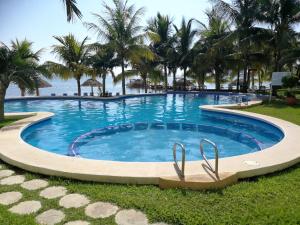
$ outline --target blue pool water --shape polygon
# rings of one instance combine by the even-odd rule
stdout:
[[[166,94],[168,95],[135,97],[111,101],[79,100],[10,100],[5,103],[5,112],[21,112],[46,111],[56,113],[53,118],[34,125],[26,129],[22,134],[22,138],[31,145],[54,153],[73,156],[74,154],[84,158],[120,161],[142,161],[147,162],[172,161],[172,147],[175,142],[183,143],[187,150],[187,160],[200,160],[199,143],[202,138],[208,138],[216,143],[220,152],[220,157],[226,157],[254,152],[267,148],[279,142],[283,137],[282,132],[273,126],[260,121],[244,117],[220,113],[207,112],[199,109],[199,105],[234,103],[234,97],[224,95],[206,94]],[[207,147],[208,158],[213,157],[213,152]]]

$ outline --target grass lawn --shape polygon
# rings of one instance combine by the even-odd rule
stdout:
[[[90,182],[83,182],[52,177],[46,177],[14,169],[23,174],[29,179],[42,177],[49,180],[51,185],[63,185],[71,192],[81,193],[86,195],[93,201],[107,201],[115,203],[123,208],[136,208],[146,213],[151,222],[164,222],[176,225],[185,224],[189,225],[212,224],[300,224],[300,164],[295,166],[284,171],[268,175],[240,181],[239,183],[220,190],[212,191],[166,190],[161,190],[155,186],[144,186],[122,185],[102,184]],[[300,106],[290,107],[280,102],[273,102],[272,104],[253,107],[246,110],[249,111],[269,115],[287,120],[300,125]],[[43,207],[41,211],[51,208],[59,208],[57,200],[47,200],[41,199],[38,195],[38,191],[29,192],[17,186],[0,186],[0,192],[19,190],[24,194],[24,199],[32,200],[40,199],[42,203]],[[17,216],[6,211],[8,207],[0,206],[0,225],[17,224],[21,225],[34,224],[34,216]],[[84,216],[84,209],[77,210],[63,210],[66,214],[66,221],[78,219],[88,220],[93,224],[115,224],[112,218],[97,220],[91,220]]]
[[[1,128],[10,124],[17,120],[24,118],[24,116],[8,116],[10,117],[6,117],[4,121],[0,122],[0,128]]]

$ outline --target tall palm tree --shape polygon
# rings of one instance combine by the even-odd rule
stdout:
[[[257,21],[258,15],[260,13],[258,3],[260,1],[246,0],[233,0],[229,3],[223,0],[216,0],[216,8],[221,15],[227,16],[228,20],[234,24],[236,29],[231,32],[228,37],[232,42],[236,41],[237,43],[236,45],[239,51],[240,58],[243,62],[243,70],[244,78],[243,91],[246,92],[248,88],[248,82],[247,80],[250,61],[250,55],[254,45],[255,45],[255,41],[259,40],[258,35],[263,29],[254,26]]]
[[[102,78],[102,88],[103,96],[106,92],[106,75],[110,73],[114,78],[114,75],[113,68],[117,66],[119,62],[114,53],[113,50],[109,44],[103,45],[95,44],[96,52],[90,57],[89,62],[93,69],[95,69],[96,75]]]
[[[172,21],[169,16],[165,16],[160,14],[161,13],[157,13],[156,17],[150,20],[148,23],[147,29],[148,35],[151,41],[150,47],[153,52],[155,52],[155,54],[159,56],[159,60],[160,62],[163,66],[164,70],[164,80],[165,90],[167,90],[168,86],[168,74],[167,70],[168,66],[168,51],[169,53],[169,57],[170,55],[169,49],[172,48],[173,43],[175,39],[174,40],[172,25]]]
[[[57,45],[52,45],[52,53],[56,54],[63,64],[52,62],[45,62],[49,69],[52,73],[57,74],[63,79],[69,79],[73,78],[76,79],[78,92],[78,95],[81,96],[81,86],[80,82],[83,75],[90,75],[94,72],[88,67],[87,62],[91,49],[90,45],[87,44],[88,37],[85,37],[81,42],[75,39],[74,35],[70,34],[65,36],[60,37],[55,35],[54,38],[60,43]]]
[[[197,42],[195,46],[195,50],[197,53],[197,57],[195,57],[193,68],[195,71],[195,63],[197,62],[202,64],[203,69],[207,71],[209,69],[206,67],[211,67],[210,72],[212,72],[215,78],[215,82],[216,90],[220,90],[222,78],[226,69],[227,65],[226,57],[225,56],[231,53],[232,45],[229,41],[222,41],[220,44],[220,40],[223,40],[226,36],[230,32],[229,25],[215,10],[205,12],[208,18],[208,26],[200,22],[199,22],[202,27],[201,32],[201,39]]]
[[[97,33],[99,38],[101,38],[110,43],[114,50],[117,56],[120,60],[122,72],[121,74],[122,80],[122,92],[124,96],[126,94],[125,81],[125,68],[130,61],[136,58],[143,57],[150,58],[154,58],[147,46],[143,44],[143,40],[145,35],[142,31],[142,26],[139,24],[141,16],[144,14],[144,8],[140,8],[136,10],[134,5],[128,5],[128,1],[118,0],[113,0],[114,6],[112,7],[104,3],[105,12],[104,10],[104,16],[98,14],[94,14],[98,21],[98,24],[92,23],[84,23],[88,28],[93,30]]]
[[[76,0],[62,0],[65,6],[67,15],[67,21],[69,22],[73,20],[74,20],[75,16],[79,17],[77,18],[82,18],[82,14],[81,12],[76,5],[77,4]]]
[[[4,101],[7,89],[11,83],[14,83],[21,86],[34,90],[35,79],[37,79],[41,71],[38,70],[37,63],[39,60],[41,51],[34,52],[32,49],[32,42],[25,40],[21,41],[15,40],[17,41],[12,41],[10,48],[2,43],[0,46],[0,122],[4,120]]]
[[[300,23],[300,4],[299,0],[262,0],[259,5],[261,12],[258,17],[261,22],[266,23],[270,25],[270,34],[268,38],[268,42],[272,49],[274,61],[274,71],[282,71],[285,60],[284,59],[288,50],[290,53],[296,47],[295,44],[298,38],[298,33],[293,28]]]
[[[197,31],[192,28],[193,20],[194,19],[190,19],[187,23],[183,17],[181,24],[181,27],[179,28],[176,26],[174,26],[176,31],[177,40],[177,46],[176,46],[179,57],[179,65],[183,71],[184,79],[184,89],[186,89],[186,81],[187,71],[188,67],[192,65],[193,59],[193,50],[192,52],[193,42],[194,38],[197,33]]]

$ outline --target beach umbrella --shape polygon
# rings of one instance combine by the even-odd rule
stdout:
[[[48,88],[53,86],[48,82],[47,81],[40,78],[39,77],[36,81],[36,96],[39,96],[40,95],[39,90],[39,88]]]
[[[89,86],[91,87],[91,91],[92,95],[94,94],[93,89],[93,87],[101,87],[102,85],[102,83],[101,83],[95,79],[89,79],[85,81],[81,86]]]

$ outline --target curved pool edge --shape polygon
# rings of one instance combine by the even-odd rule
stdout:
[[[0,158],[4,161],[12,165],[29,171],[47,175],[59,176],[69,178],[90,181],[117,183],[146,184],[160,184],[162,179],[166,180],[178,177],[173,162],[120,162],[97,160],[93,160],[59,155],[36,148],[23,141],[21,137],[21,132],[29,126],[42,121],[48,119],[54,115],[53,113],[41,112],[36,113],[14,113],[5,115],[32,115],[32,116],[18,121],[0,130]],[[219,105],[217,106],[202,106],[203,110],[231,113],[262,120],[272,124],[281,129],[285,135],[281,142],[269,148],[262,151],[233,157],[223,158],[219,160],[219,171],[220,175],[227,174],[231,179],[224,175],[225,185],[235,182],[237,179],[251,177],[265,174],[284,169],[300,161],[300,145],[297,134],[300,134],[300,126],[291,123],[283,120],[259,114],[233,110],[228,108],[236,107],[240,108],[242,106],[232,105]],[[203,160],[186,162],[186,178],[198,176],[205,184],[209,177],[203,167]],[[207,188],[212,188],[217,187],[217,185],[203,185]],[[248,105],[260,104],[262,102],[254,101]]]

